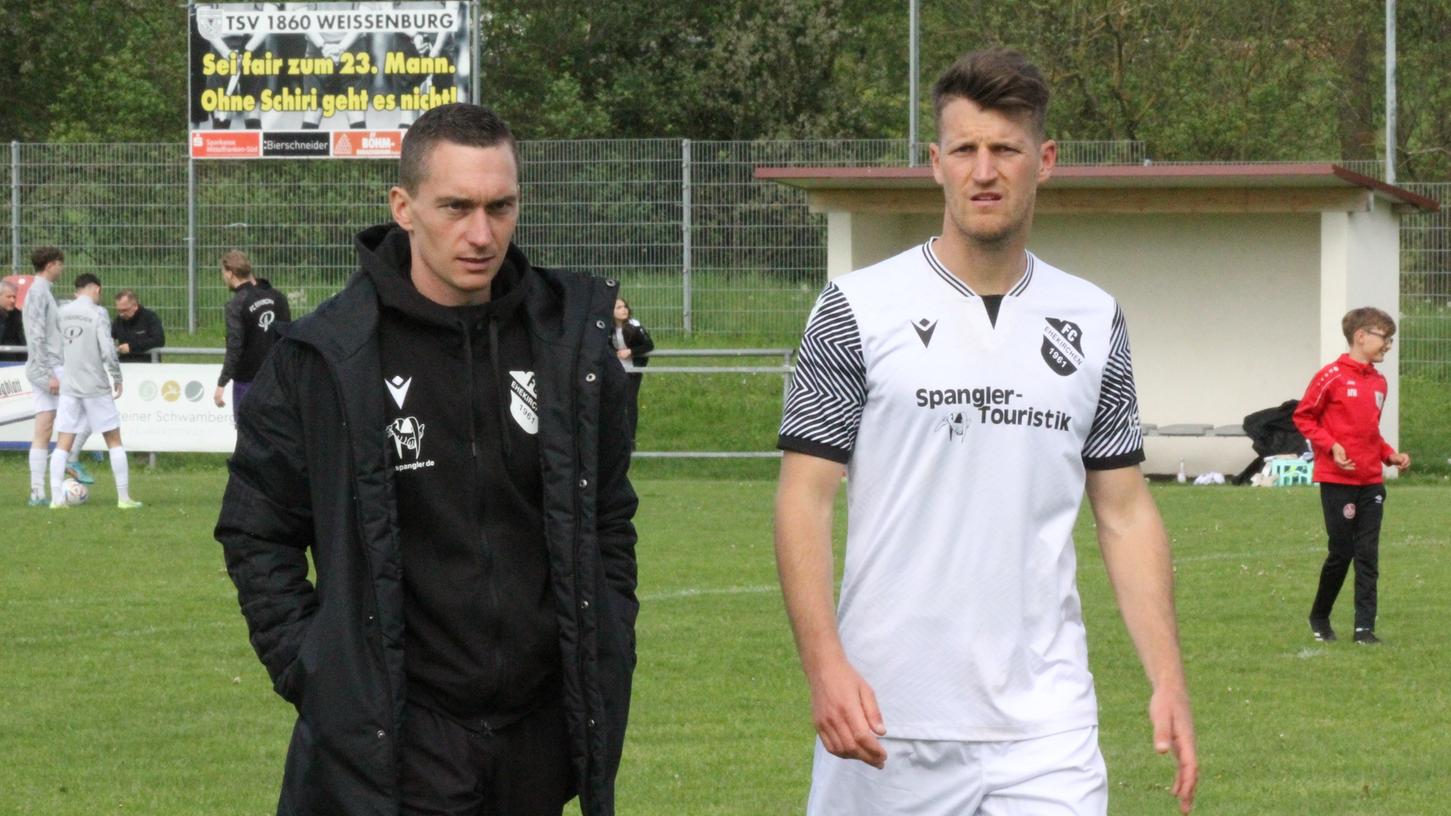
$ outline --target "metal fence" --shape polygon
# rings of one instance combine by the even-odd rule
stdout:
[[[793,339],[819,289],[826,264],[826,219],[808,212],[805,192],[752,178],[757,166],[896,166],[927,161],[926,145],[917,145],[913,156],[902,140],[712,142],[665,140],[528,141],[522,144],[523,204],[517,240],[538,264],[583,269],[619,279],[638,316],[661,338],[700,334],[709,342],[772,344]],[[352,237],[360,227],[388,220],[385,193],[396,177],[396,163],[284,161],[188,163],[185,144],[12,144],[0,170],[0,222],[10,246],[0,265],[27,271],[29,248],[50,243],[65,249],[71,269],[98,272],[110,292],[131,286],[169,327],[216,331],[227,294],[215,262],[231,246],[248,250],[259,273],[288,294],[300,314],[339,288],[354,268]],[[1451,379],[1451,219],[1445,213],[1409,215],[1403,222],[1402,365],[1407,373]],[[1146,160],[1142,142],[1066,142],[1060,144],[1060,161],[1067,164],[1139,164]],[[1404,184],[1408,188],[1444,201],[1451,197],[1449,184]],[[188,216],[188,188],[195,186],[194,215]],[[1355,166],[1356,171],[1378,176],[1378,165]]]

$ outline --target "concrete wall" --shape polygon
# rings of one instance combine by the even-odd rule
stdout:
[[[1029,247],[1042,259],[1100,285],[1118,298],[1128,317],[1143,421],[1160,425],[1195,422],[1217,425],[1239,423],[1246,414],[1300,396],[1317,367],[1345,351],[1338,320],[1351,306],[1375,305],[1397,315],[1398,267],[1397,218],[1383,200],[1368,212],[1217,214],[1040,214]],[[896,215],[830,213],[832,276],[886,258],[940,231],[941,213]],[[1214,469],[1233,476],[1255,456],[1246,438],[1148,438],[1146,473],[1175,473],[1182,458],[1190,475]],[[1398,437],[1396,366],[1394,352],[1382,367],[1392,385],[1382,428],[1394,446]]]

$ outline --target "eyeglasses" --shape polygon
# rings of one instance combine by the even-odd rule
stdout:
[[[1387,348],[1394,344],[1394,338],[1382,332],[1371,330],[1365,330],[1367,334],[1370,334],[1379,338],[1382,339],[1383,343]]]

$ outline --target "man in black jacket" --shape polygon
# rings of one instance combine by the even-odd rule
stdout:
[[[115,310],[118,318],[111,323],[111,333],[122,362],[150,362],[152,358],[149,351],[165,346],[165,332],[159,317],[155,312],[142,306],[133,290],[128,288],[119,291],[115,297]]]
[[[226,350],[223,366],[214,395],[214,402],[219,407],[225,406],[225,388],[229,381],[233,383],[233,409],[234,419],[238,416],[241,404],[265,358],[275,342],[283,325],[290,321],[290,309],[286,295],[272,287],[269,280],[255,277],[248,256],[240,250],[234,249],[224,254],[220,262],[223,281],[234,294],[225,306]]]
[[[280,694],[298,708],[278,814],[496,814],[557,816],[576,793],[586,816],[614,814],[614,778],[620,761],[635,657],[635,495],[629,483],[623,372],[608,351],[609,318],[615,282],[535,267],[510,240],[518,217],[519,191],[515,143],[506,125],[487,108],[456,103],[432,109],[412,126],[389,203],[396,223],[366,230],[355,240],[361,266],[340,294],[288,329],[260,369],[239,422],[237,446],[217,530],[256,650]],[[308,580],[308,549],[317,573]]]
[[[26,343],[23,328],[22,312],[17,306],[17,286],[10,280],[0,280],[0,346],[13,346],[24,347]],[[0,362],[22,361],[26,360],[26,351],[0,352]]]

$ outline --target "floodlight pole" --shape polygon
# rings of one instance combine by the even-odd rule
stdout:
[[[909,27],[909,116],[908,153],[908,166],[917,166],[916,146],[918,141],[918,111],[919,47],[920,28],[919,23],[919,0],[910,0]]]
[[[1397,147],[1396,54],[1396,0],[1387,0],[1385,8],[1386,14],[1385,28],[1386,32],[1386,92],[1385,181],[1389,184],[1396,184],[1395,156]]]

